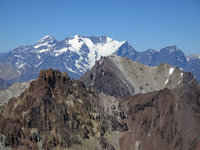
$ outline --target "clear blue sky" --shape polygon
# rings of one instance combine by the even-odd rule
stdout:
[[[59,40],[78,34],[87,36],[94,35],[96,36],[105,35],[117,40],[127,40],[136,50],[141,51],[151,48],[157,50],[163,47],[171,44],[175,44],[187,54],[200,53],[200,0],[0,0],[0,52],[11,50],[16,47],[22,45],[28,45],[33,44],[44,36],[46,35],[50,35]]]

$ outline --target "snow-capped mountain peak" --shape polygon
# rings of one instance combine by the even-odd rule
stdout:
[[[38,52],[41,53],[49,51],[51,47],[53,47],[55,44],[56,40],[52,37],[48,35],[44,37],[37,42],[34,46],[35,49],[38,49]]]
[[[13,51],[16,56],[12,63],[21,74],[26,70],[32,66],[31,70],[35,72],[39,71],[40,69],[49,68],[55,68],[64,71],[70,72],[76,75],[80,76],[92,67],[96,63],[94,62],[102,57],[100,56],[107,56],[112,54],[120,48],[125,42],[125,41],[120,42],[112,39],[112,38],[104,36],[97,37],[93,36],[89,37],[78,35],[66,38],[60,42],[48,35],[41,39],[34,45],[26,46],[22,46],[17,48]]]
[[[124,42],[125,41],[120,42],[112,39],[109,37],[86,37],[78,35],[76,35],[73,37],[65,39],[65,46],[60,49],[54,51],[54,55],[57,57],[62,54],[67,52],[68,51],[78,54],[80,56],[78,61],[75,63],[78,64],[78,62],[80,62],[86,59],[88,63],[86,68],[88,69],[88,65],[90,69],[94,64],[96,60],[100,59],[101,56],[106,56],[110,55],[116,51]],[[77,68],[79,68],[78,65],[77,66],[76,64]]]
[[[48,41],[50,42],[51,41],[56,40],[54,38],[49,35],[44,36],[41,40],[40,38],[39,42],[38,40],[37,43],[44,43]]]
[[[36,43],[43,43],[48,41],[52,41],[55,40],[52,36],[48,35],[45,36]]]

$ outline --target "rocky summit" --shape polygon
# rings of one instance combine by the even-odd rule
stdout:
[[[65,148],[73,150],[78,149],[110,149],[120,148],[117,137],[115,141],[112,137],[119,135],[128,130],[127,126],[120,117],[120,112],[113,113],[108,113],[104,108],[102,103],[97,101],[104,96],[97,96],[84,86],[83,82],[70,79],[67,73],[60,72],[56,70],[49,69],[47,70],[41,71],[38,79],[31,82],[29,88],[26,88],[25,90],[19,97],[10,99],[8,103],[1,106],[0,117],[0,149],[67,149]],[[109,96],[103,101],[109,101]]]

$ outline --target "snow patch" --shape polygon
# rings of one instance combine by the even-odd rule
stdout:
[[[54,53],[55,51],[55,55],[56,57],[63,53],[68,51],[68,48],[66,47],[63,48],[59,50],[55,50]]]
[[[40,63],[34,66],[36,68],[42,64],[43,60],[40,62],[38,62]]]
[[[183,75],[183,72],[181,72],[181,79]]]
[[[180,79],[180,81],[179,79],[178,85],[181,83],[183,74],[185,73],[181,72],[180,76],[181,74]]]
[[[136,141],[135,144],[135,150],[140,150],[141,148],[141,142],[140,141]]]
[[[46,36],[42,38],[42,40],[46,39],[50,37],[50,35],[46,35]]]
[[[27,64],[22,62],[21,61],[21,65],[20,63],[19,60],[16,64],[16,66],[19,70],[20,69],[24,66]]]
[[[52,42],[53,38],[49,35],[47,35],[40,40],[37,42],[39,43],[43,42],[47,39],[49,38]]]
[[[148,133],[148,137],[150,137],[151,133]]]
[[[165,85],[168,83],[169,79],[169,78],[165,81]]]
[[[102,65],[104,58],[99,61],[99,65]]]
[[[82,73],[86,72],[88,67],[86,67],[86,66],[82,64],[83,66],[80,65],[81,61],[81,59],[75,61],[75,65],[77,69],[78,70],[80,70],[78,71]]]
[[[170,68],[169,71],[169,75],[170,75],[174,72],[175,68]]]
[[[22,68],[25,64],[24,62],[24,64],[20,64],[18,67],[18,69]]]
[[[49,49],[43,49],[38,52],[41,53],[49,51]]]
[[[41,59],[40,55],[37,55],[38,59]]]
[[[18,69],[17,71],[21,76],[21,73]]]
[[[15,57],[22,58],[22,59],[24,58],[20,55],[14,55]]]
[[[66,65],[66,63],[64,63],[65,68],[70,71],[74,73],[75,73],[77,72],[73,70]]]

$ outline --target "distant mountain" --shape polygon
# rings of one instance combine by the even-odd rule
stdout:
[[[181,86],[186,85],[189,83],[194,83],[198,82],[194,78],[194,76],[190,73],[186,73],[182,72],[179,68],[163,63],[158,66],[147,66],[138,62],[122,57],[116,55],[112,55],[107,57],[102,57],[101,60],[97,61],[95,65],[87,72],[80,78],[88,88],[89,87],[94,88],[97,92],[101,93],[102,92],[108,95],[119,97],[130,96],[134,95],[138,93],[145,93],[154,91],[158,91],[165,88],[169,88],[172,89]]]
[[[26,46],[22,46],[18,47],[13,50],[6,53],[0,54],[0,62],[9,66],[14,70],[14,74],[9,72],[4,69],[4,74],[0,71],[0,77],[6,74],[12,74],[12,77],[10,77],[11,82],[22,81],[27,81],[31,79],[37,78],[38,75],[41,69],[53,68],[58,70],[67,72],[71,77],[77,79],[87,71],[94,65],[96,60],[99,60],[101,56],[108,56],[114,54],[134,60],[150,66],[155,66],[160,64],[164,62],[182,69],[193,73],[198,81],[200,81],[200,74],[197,70],[199,65],[195,67],[195,62],[190,58],[188,62],[186,57],[183,52],[174,45],[168,46],[157,51],[150,49],[146,51],[142,52],[137,51],[126,41],[119,42],[108,37],[104,36],[96,37],[94,36],[88,37],[77,35],[73,37],[68,37],[61,41],[59,41],[50,36],[46,36],[33,45]],[[1,70],[1,64],[0,67]]]
[[[200,83],[200,54],[196,54],[198,55],[193,55],[187,56],[187,63],[185,67],[184,66],[184,71],[190,72],[195,75],[195,77]]]
[[[170,46],[168,46],[164,48],[161,49],[160,52],[157,52],[152,50],[148,50],[141,53],[140,52],[140,56],[135,59],[135,60],[147,65],[154,66],[159,65],[159,64],[164,62],[165,63],[175,66],[179,68],[181,68],[185,67],[186,63],[187,63],[186,58],[183,52],[178,48],[174,45]],[[148,61],[148,62],[145,61],[149,60]]]
[[[33,78],[37,78],[38,74],[41,69],[53,68],[68,72],[70,76],[74,78],[78,78],[93,66],[96,60],[100,59],[100,56],[106,56],[111,54],[115,52],[124,42],[119,42],[110,38],[105,36],[97,37],[92,36],[88,37],[77,35],[76,36],[67,38],[61,41],[57,41],[57,40],[50,36],[46,36],[40,40],[34,45],[26,46],[21,46],[16,48],[8,53],[0,54],[0,62],[11,65],[20,75],[19,81],[27,81]]]

